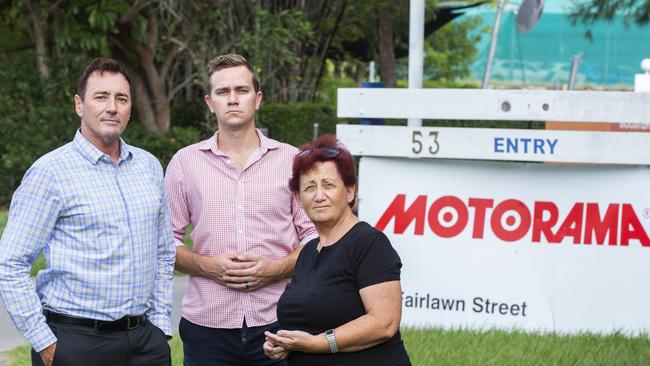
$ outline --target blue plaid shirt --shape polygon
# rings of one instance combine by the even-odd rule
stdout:
[[[167,335],[171,335],[172,282],[175,248],[160,163],[148,152],[128,145],[121,141],[121,153],[117,166],[77,131],[74,140],[38,159],[26,173],[20,186],[13,195],[8,221],[0,242],[0,294],[14,323],[37,352],[57,341],[42,315],[42,308],[71,316],[103,320],[115,320],[128,315],[146,314],[149,320]],[[47,268],[38,273],[35,290],[29,274],[30,267],[41,251],[45,256]]]

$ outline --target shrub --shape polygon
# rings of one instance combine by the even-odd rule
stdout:
[[[268,128],[269,134],[272,138],[292,145],[297,146],[312,140],[313,123],[319,123],[319,135],[331,133],[335,133],[337,120],[335,110],[330,106],[323,104],[306,102],[288,104],[270,103],[263,105],[258,113],[256,122],[258,126]]]
[[[158,158],[164,169],[168,163],[176,152],[183,147],[192,144],[201,140],[202,136],[201,130],[194,127],[171,127],[169,132],[166,136],[149,135],[145,133],[142,125],[138,123],[131,123],[123,135],[124,140],[129,144],[133,145],[148,151]]]

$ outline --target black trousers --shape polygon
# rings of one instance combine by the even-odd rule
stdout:
[[[85,366],[89,365],[96,366],[162,366],[171,365],[170,349],[165,334],[158,328],[148,321],[143,325],[133,330],[102,331],[86,326],[50,322],[48,324],[57,338],[57,344],[53,362],[53,366]],[[32,349],[32,365],[43,366],[41,356]]]
[[[180,338],[183,342],[185,366],[287,366],[286,360],[275,361],[266,356],[263,349],[265,338],[264,331],[268,330],[274,333],[280,328],[277,322],[265,326],[253,327],[247,327],[245,320],[242,329],[224,329],[203,327],[182,318],[179,325]]]

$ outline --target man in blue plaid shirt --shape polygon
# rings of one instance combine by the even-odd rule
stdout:
[[[41,157],[28,170],[12,199],[8,222],[0,242],[0,294],[15,325],[33,346],[32,365],[170,365],[170,352],[167,340],[171,333],[172,282],[175,253],[161,166],[157,159],[145,151],[126,144],[120,137],[129,120],[132,102],[131,83],[121,64],[109,59],[95,59],[80,78],[75,97],[75,109],[82,122],[73,141]],[[35,287],[29,275],[30,266],[42,251],[46,260],[46,269],[39,272]]]

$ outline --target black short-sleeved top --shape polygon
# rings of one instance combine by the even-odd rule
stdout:
[[[313,334],[319,334],[329,329],[335,328],[366,314],[359,292],[361,288],[380,283],[400,279],[401,260],[385,235],[365,222],[359,222],[338,241],[332,245],[324,247],[318,252],[319,239],[315,239],[306,244],[298,258],[293,276],[279,300],[277,308],[278,319],[282,329],[300,330]],[[390,339],[379,345],[357,352],[330,354],[310,354],[299,352],[290,352],[288,361],[290,366],[305,365],[338,365],[387,365],[394,366],[411,365],[399,332]]]

